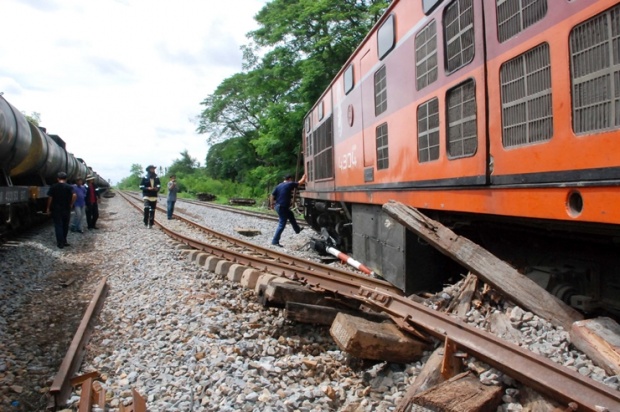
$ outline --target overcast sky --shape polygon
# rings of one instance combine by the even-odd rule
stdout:
[[[114,184],[129,174],[132,163],[169,167],[184,149],[203,166],[208,149],[205,135],[197,135],[195,118],[202,110],[201,101],[215,90],[222,80],[241,70],[241,45],[249,43],[246,34],[257,27],[254,17],[268,0],[173,0],[2,0],[0,34],[0,90],[8,102],[26,114],[40,113],[42,126],[51,134],[57,134],[66,141],[68,151],[81,158],[100,175]]]

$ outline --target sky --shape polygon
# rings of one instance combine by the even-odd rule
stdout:
[[[2,0],[0,36],[0,94],[19,111],[31,115],[39,112],[42,126],[51,134],[58,134],[66,143],[67,150],[82,159],[102,177],[113,184],[130,175],[131,165],[169,167],[184,149],[203,166],[208,149],[207,136],[196,133],[197,117],[204,108],[200,104],[226,78],[242,70],[241,46],[249,43],[246,33],[259,27],[253,18],[268,0],[87,0]]]

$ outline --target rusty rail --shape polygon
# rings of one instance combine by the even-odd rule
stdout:
[[[52,410],[65,405],[71,390],[71,386],[70,379],[78,369],[85,353],[86,345],[92,332],[92,322],[95,316],[100,310],[107,292],[107,277],[101,280],[85,313],[67,352],[55,377],[49,391],[50,399],[49,398],[47,409]]]

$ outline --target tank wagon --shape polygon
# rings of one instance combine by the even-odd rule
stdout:
[[[28,122],[22,113],[0,95],[0,226],[15,228],[28,223],[36,213],[44,210],[49,185],[56,183],[57,172],[64,171],[68,174],[68,182],[74,182],[78,177],[85,178],[88,173],[96,176],[96,183],[102,188],[110,187],[108,183],[88,167],[84,161],[67,152],[65,142],[57,135],[47,134],[45,129]]]
[[[620,311],[620,25],[619,1],[513,0],[394,0],[308,113],[303,124],[303,146],[307,185],[302,194],[306,220],[332,242],[408,293],[440,286],[446,275],[458,270],[443,256],[382,212],[382,205],[392,199],[417,208],[503,258],[566,301],[587,312],[602,306]]]

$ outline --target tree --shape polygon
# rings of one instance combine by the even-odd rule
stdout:
[[[186,149],[180,153],[181,157],[180,159],[175,159],[172,164],[167,170],[168,176],[173,174],[177,175],[190,174],[194,172],[200,165],[197,160],[191,157]]]
[[[119,182],[117,186],[121,189],[126,190],[138,190],[144,170],[140,164],[132,164],[130,170],[130,175]]]
[[[41,121],[41,117],[40,113],[36,112],[33,112],[29,115],[22,111],[22,114],[25,116],[26,120],[36,126],[40,126]]]

